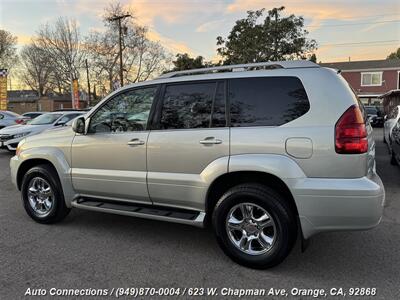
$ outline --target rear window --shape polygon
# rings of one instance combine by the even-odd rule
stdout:
[[[304,87],[299,79],[295,77],[258,77],[256,78],[247,78],[233,79],[229,81],[229,94],[231,118],[231,126],[236,127],[259,126],[279,126],[298,118],[306,113],[310,107],[309,101]]]

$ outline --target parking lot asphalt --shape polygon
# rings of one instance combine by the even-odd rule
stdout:
[[[313,237],[306,253],[301,253],[299,241],[288,258],[281,265],[269,270],[254,270],[239,266],[226,257],[219,248],[211,231],[183,225],[98,213],[74,209],[62,223],[51,225],[37,224],[27,216],[21,204],[19,192],[15,190],[10,181],[9,162],[11,155],[6,151],[0,150],[0,299],[21,299],[27,288],[99,288],[140,287],[179,287],[184,288],[199,287],[262,288],[284,288],[289,291],[293,288],[329,288],[377,287],[377,296],[373,299],[400,299],[400,167],[390,166],[386,146],[382,142],[382,129],[374,129],[376,140],[377,168],[386,188],[386,205],[382,222],[379,226],[369,231],[325,233]]]

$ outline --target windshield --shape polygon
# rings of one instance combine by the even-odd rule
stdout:
[[[62,116],[62,114],[44,114],[40,116],[29,122],[30,125],[46,125],[54,123],[54,122]]]

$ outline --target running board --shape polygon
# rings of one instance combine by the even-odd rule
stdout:
[[[100,212],[116,214],[143,218],[185,224],[200,227],[204,227],[205,212],[196,211],[167,207],[156,206],[122,202],[108,201],[102,199],[80,198],[71,202],[71,205],[77,208]]]

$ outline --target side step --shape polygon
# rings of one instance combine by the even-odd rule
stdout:
[[[149,205],[111,201],[106,201],[102,199],[80,198],[71,203],[72,206],[77,208],[100,212],[110,213],[129,216],[158,220],[191,225],[199,227],[204,227],[205,212],[182,209]]]

